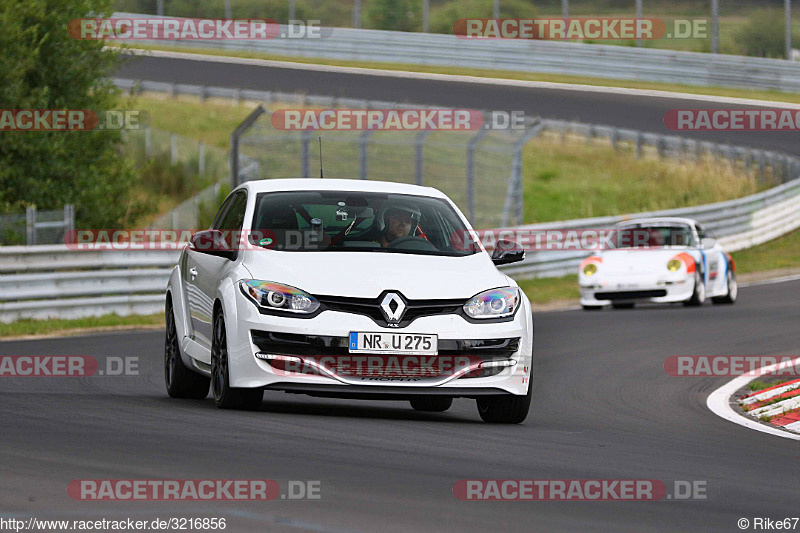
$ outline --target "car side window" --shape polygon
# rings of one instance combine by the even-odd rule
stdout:
[[[219,227],[214,229],[229,230],[241,230],[244,219],[246,207],[246,195],[243,191],[234,196],[227,211],[223,216],[221,221],[219,223]]]
[[[215,216],[210,229],[221,229],[221,223],[228,209],[235,198],[235,196],[231,195],[224,201],[222,205],[217,212]]]

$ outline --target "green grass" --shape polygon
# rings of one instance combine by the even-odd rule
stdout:
[[[521,288],[526,294],[533,304],[545,304],[558,301],[577,300],[579,297],[577,274],[556,278],[523,279],[517,280]]]
[[[150,126],[155,129],[172,132],[227,150],[229,146],[231,132],[253,111],[252,107],[242,105],[238,106],[228,103],[202,102],[197,98],[172,98],[168,96],[149,93],[136,97],[132,104],[134,108],[147,111],[150,118]]]
[[[530,223],[623,214],[699,205],[743,197],[769,187],[767,183],[760,184],[753,175],[725,161],[706,157],[697,162],[667,158],[660,159],[652,155],[637,160],[631,148],[615,150],[606,142],[587,144],[583,141],[561,142],[558,136],[550,135],[533,141],[526,146],[523,157],[525,220]]]
[[[8,324],[0,323],[0,338],[33,335],[50,335],[103,328],[111,329],[125,327],[163,325],[164,321],[163,313],[148,315],[119,316],[114,314],[97,317],[90,317],[75,319],[62,319],[42,320],[22,319]]]
[[[755,381],[751,381],[748,385],[748,388],[752,391],[757,391],[765,389],[770,387],[772,385],[768,383],[761,380],[753,380]]]
[[[732,253],[736,266],[737,273],[748,273],[800,266],[800,230],[796,230],[788,234],[758,246]]]
[[[157,46],[148,46],[136,44],[136,48],[154,50],[161,50],[218,56],[251,58],[309,64],[313,64],[432,73],[466,76],[560,83],[677,92],[704,95],[719,96],[794,103],[800,103],[800,94],[766,90],[756,90],[698,86],[676,83],[664,83],[630,80],[619,80],[594,77],[577,76],[484,69],[411,64],[336,60],[331,59],[299,57],[238,51],[203,49],[185,47]]]

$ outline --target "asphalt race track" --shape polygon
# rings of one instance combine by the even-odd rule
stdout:
[[[752,107],[676,98],[656,98],[649,96],[517,87],[366,75],[231,63],[139,56],[130,59],[116,75],[123,78],[258,90],[267,90],[424,104],[461,108],[512,111],[524,111],[525,115],[623,127],[664,134],[676,134],[721,143],[727,143],[800,155],[796,132],[757,132],[723,131],[701,132],[672,132],[663,123],[664,114],[670,109],[739,109]]]
[[[707,395],[730,378],[670,377],[662,368],[669,355],[797,355],[800,281],[743,288],[737,305],[694,308],[649,306],[626,311],[536,313],[534,404],[525,424],[499,427],[481,423],[472,400],[459,399],[447,414],[426,414],[412,411],[406,402],[366,402],[312,398],[275,392],[266,393],[259,413],[216,410],[211,400],[172,400],[165,395],[162,367],[163,331],[105,333],[78,337],[0,343],[0,355],[92,355],[102,363],[106,357],[139,357],[139,376],[68,378],[0,377],[2,498],[1,516],[74,519],[124,518],[144,519],[197,516],[227,518],[229,531],[537,531],[738,531],[738,518],[799,516],[798,442],[750,430],[716,417],[704,406]],[[72,501],[65,490],[72,479],[274,479],[284,487],[288,480],[320,480],[321,499],[305,501],[223,502]],[[474,502],[457,500],[451,489],[459,479],[655,479],[664,481],[670,494],[675,480],[705,482],[707,499],[682,501]]]

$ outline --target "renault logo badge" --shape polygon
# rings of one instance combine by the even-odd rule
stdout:
[[[401,320],[405,312],[407,306],[398,293],[387,293],[380,304],[380,308],[387,322],[391,326],[397,326]]]

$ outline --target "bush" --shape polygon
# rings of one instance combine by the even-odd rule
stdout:
[[[421,2],[414,0],[371,0],[367,5],[367,11],[368,27],[375,29],[399,31],[421,31]]]
[[[784,58],[786,53],[785,46],[785,38],[784,19],[781,12],[774,10],[760,10],[752,13],[748,24],[735,33],[737,52],[743,55],[776,58]],[[792,41],[796,42],[796,38],[793,34]]]
[[[434,33],[442,33],[453,34],[453,25],[458,19],[469,18],[493,18],[493,0],[465,0],[460,2],[449,2],[442,7],[436,9],[432,7],[430,14],[430,31]],[[500,18],[530,18],[535,16],[537,12],[532,2],[524,0],[501,0],[500,5]]]

